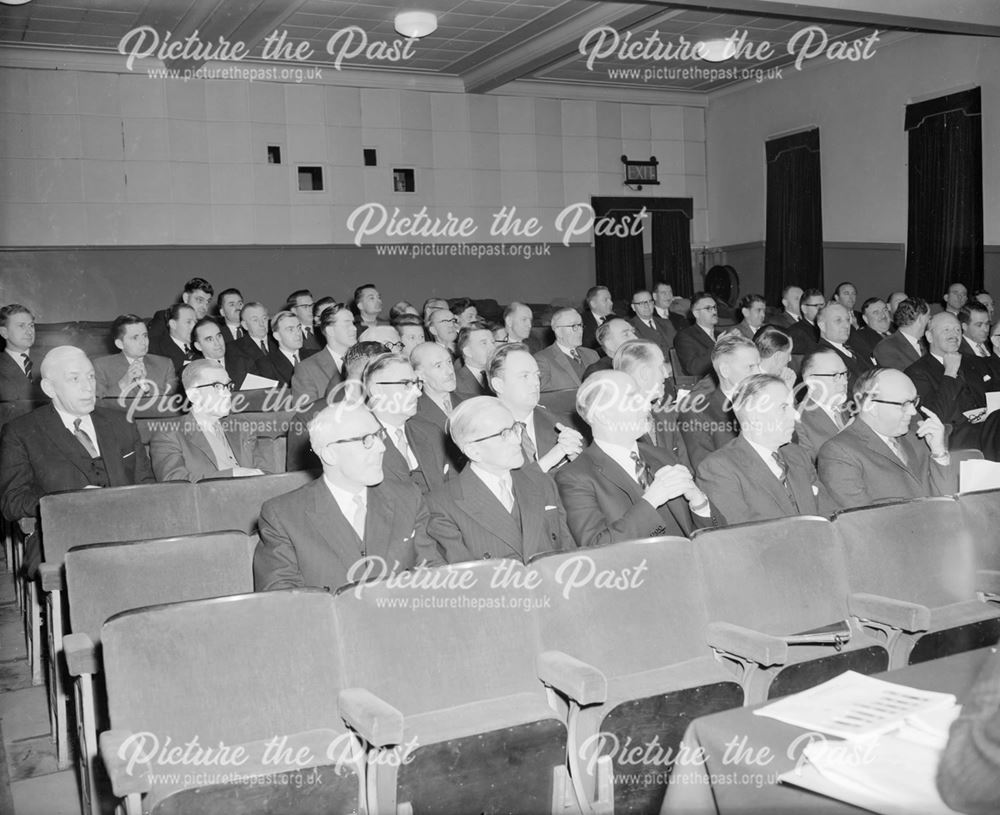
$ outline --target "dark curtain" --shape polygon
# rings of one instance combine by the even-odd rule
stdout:
[[[823,290],[823,244],[819,129],[814,129],[766,141],[766,203],[765,298],[769,304],[779,305],[783,288],[792,284],[805,288],[813,287]]]
[[[905,127],[908,133],[909,153],[908,233],[905,290],[932,302],[939,301],[949,284],[961,281],[971,292],[983,286],[983,221],[981,99],[980,88],[906,106]]]
[[[624,237],[617,237],[606,235],[595,235],[596,277],[596,284],[605,286],[609,289],[612,299],[617,301],[631,298],[632,292],[645,287],[645,278],[642,237],[641,233]],[[616,227],[627,229],[634,219],[636,213],[611,210],[597,216],[613,220]]]
[[[670,284],[675,297],[690,297],[694,292],[692,277],[692,266],[690,232],[691,212],[673,210],[652,212],[652,286],[662,281]]]

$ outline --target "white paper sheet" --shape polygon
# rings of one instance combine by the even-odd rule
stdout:
[[[246,390],[268,389],[277,387],[279,383],[275,380],[252,374],[247,374],[239,390],[247,391]]]
[[[1000,489],[1000,462],[996,462],[984,460],[962,460],[960,464],[960,492],[970,492],[980,490]]]

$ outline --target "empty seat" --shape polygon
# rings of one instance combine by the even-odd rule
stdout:
[[[834,527],[843,542],[852,594],[850,601],[851,611],[866,627],[885,636],[895,666],[915,663],[993,644],[1000,636],[1000,604],[981,601],[976,594],[982,590],[995,597],[1000,591],[996,573],[977,570],[976,546],[959,502],[949,496],[846,511],[835,516]]]
[[[692,542],[706,593],[709,618],[709,642],[718,655],[736,670],[747,692],[748,705],[807,689],[849,669],[868,674],[887,670],[890,656],[880,641],[850,621],[848,598],[850,590],[842,549],[829,519],[812,516],[796,516],[696,532]],[[829,628],[828,632],[806,637],[804,633]]]
[[[399,587],[387,581],[343,587],[335,598],[347,689],[341,696],[341,715],[366,741],[369,751],[369,806],[373,812],[503,813],[540,813],[553,811],[553,800],[571,796],[565,785],[566,728],[550,704],[534,669],[539,640],[528,593],[494,581],[498,573],[520,581],[526,568],[516,561],[495,559],[417,570]],[[420,587],[420,580],[434,578],[435,587]]]
[[[1000,489],[960,494],[957,501],[962,510],[964,525],[975,541],[978,568],[988,570],[1000,570]]]
[[[578,797],[600,812],[658,812],[667,784],[672,758],[690,721],[698,716],[744,704],[744,692],[730,672],[716,662],[705,641],[706,609],[690,540],[683,538],[662,538],[612,544],[575,552],[546,554],[533,559],[529,569],[540,577],[538,590],[544,600],[538,612],[543,652],[538,661],[539,678],[559,695],[568,723],[570,772]]]
[[[312,481],[318,476],[309,470],[240,478],[225,478],[204,480],[198,483],[195,488],[200,531],[234,529],[256,535],[261,505],[269,499],[289,492]]]
[[[95,781],[98,729],[107,722],[99,647],[102,624],[110,617],[120,612],[148,605],[252,592],[252,565],[254,542],[241,532],[217,532],[148,541],[96,544],[72,548],[65,556],[65,575],[72,633],[64,636],[63,645],[69,675],[75,677],[74,688],[83,811],[100,814],[99,795]]]
[[[194,601],[124,612],[106,621],[101,634],[111,730],[100,734],[100,752],[116,796],[124,798],[128,814],[189,815],[193,813],[358,813],[364,807],[362,750],[336,713],[341,671],[331,595],[316,590],[291,590]]]

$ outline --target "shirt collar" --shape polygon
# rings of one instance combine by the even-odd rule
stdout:
[[[495,495],[499,496],[499,489],[504,485],[512,491],[512,478],[510,472],[508,471],[502,475],[497,475],[488,471],[475,462],[469,464],[472,470]]]
[[[330,479],[324,474],[323,479],[332,496],[337,503],[348,522],[352,521],[355,508],[355,499],[357,495],[361,495],[362,503],[367,508],[368,489],[363,486],[359,492],[352,492],[332,483]]]
[[[594,443],[613,460],[631,477],[635,480],[635,463],[631,456],[632,452],[638,452],[637,442],[633,442],[629,447],[598,439],[594,439]]]
[[[764,447],[744,436],[744,438],[751,447],[760,457],[766,466],[776,475],[781,471],[774,458],[774,451]]]
[[[95,433],[91,414],[78,417],[67,412],[58,407],[53,400],[52,405],[56,411],[65,427],[71,432],[75,432],[74,424],[77,419],[80,419],[80,425],[82,429],[86,430],[93,440],[95,437]]]
[[[556,344],[559,349],[567,356],[572,357],[574,350],[579,354],[579,349],[570,349],[557,342]]]

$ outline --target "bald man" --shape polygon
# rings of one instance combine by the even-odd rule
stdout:
[[[52,402],[4,425],[0,446],[0,510],[9,521],[36,516],[40,497],[54,492],[92,487],[122,486],[155,482],[149,460],[136,428],[121,412],[95,407],[96,379],[93,365],[82,350],[71,346],[61,346],[50,350],[41,363],[41,388]],[[30,540],[25,560],[30,574],[39,560],[38,545]]]

